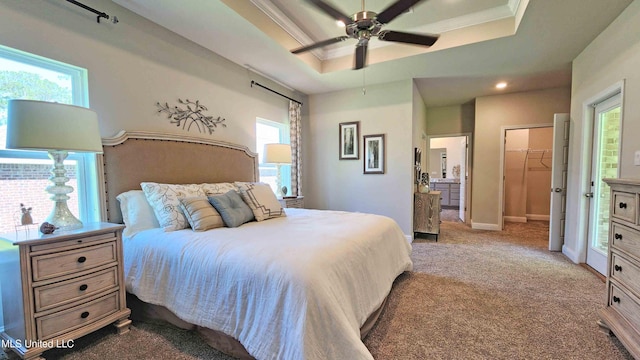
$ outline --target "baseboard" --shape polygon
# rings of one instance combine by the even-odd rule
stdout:
[[[407,234],[403,235],[405,236],[405,238],[409,244],[413,243],[413,236],[409,235],[405,235]]]
[[[484,230],[501,231],[501,227],[497,224],[477,223],[476,223],[472,221],[471,228],[474,229],[480,230]]]
[[[527,221],[527,217],[509,216],[504,216],[504,221],[509,222],[526,223]]]
[[[549,221],[550,219],[550,215],[538,214],[526,214],[526,218],[529,220],[536,221]]]

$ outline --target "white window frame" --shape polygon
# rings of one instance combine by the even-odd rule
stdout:
[[[279,130],[279,143],[286,144],[290,144],[290,127],[288,123],[282,123],[270,120],[259,118],[256,119],[256,124],[260,124],[276,128]],[[283,171],[281,174],[281,179],[283,184],[287,184],[290,189],[291,179],[291,175],[290,171]]]
[[[77,186],[75,190],[78,196],[79,219],[85,222],[94,222],[100,220],[99,193],[97,171],[97,158],[95,154],[89,153],[69,153],[67,159],[76,161],[77,167]],[[88,73],[86,69],[15,49],[0,45],[0,58],[3,58],[33,66],[69,75],[72,80],[72,104],[78,106],[89,107],[88,85]],[[48,159],[47,153],[43,151],[33,151],[0,149],[0,157],[4,158],[25,159]]]

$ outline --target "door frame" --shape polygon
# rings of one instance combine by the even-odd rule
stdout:
[[[552,123],[521,125],[509,125],[501,126],[500,153],[499,189],[498,208],[499,227],[497,230],[501,231],[504,230],[504,218],[505,198],[504,194],[505,176],[505,162],[506,158],[505,153],[506,149],[505,148],[506,137],[507,131],[512,130],[526,129],[550,127],[553,128],[553,122]]]
[[[430,142],[432,138],[462,137],[467,137],[466,171],[469,175],[465,182],[465,205],[466,209],[464,223],[471,227],[472,213],[472,207],[471,200],[472,188],[473,166],[473,137],[471,132],[465,132],[461,133],[441,134],[428,135],[426,141],[426,154],[429,154],[430,150]],[[430,165],[428,162],[425,167],[428,171]],[[426,155],[427,161],[430,158]]]
[[[584,101],[582,105],[582,112],[583,116],[582,121],[582,146],[579,163],[581,167],[579,183],[580,185],[579,191],[578,222],[576,237],[576,249],[579,253],[575,254],[563,244],[563,253],[580,263],[586,263],[588,242],[589,220],[589,203],[584,194],[590,191],[592,151],[593,151],[593,125],[595,113],[595,105],[619,93],[621,97],[621,129],[624,128],[625,80],[620,80]],[[623,149],[623,136],[620,137],[619,149]],[[565,238],[566,234],[567,229],[565,229]]]

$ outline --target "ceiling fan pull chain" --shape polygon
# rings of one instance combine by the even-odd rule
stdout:
[[[365,68],[362,69],[363,77],[363,86],[362,91],[363,95],[366,95],[366,81],[365,72]]]

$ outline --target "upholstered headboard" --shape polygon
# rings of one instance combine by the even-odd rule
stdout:
[[[219,141],[196,138],[174,134],[170,135],[150,132],[121,132],[113,138],[103,138],[104,153],[101,158],[104,172],[104,184],[106,220],[115,223],[122,223],[122,217],[116,195],[129,190],[140,189],[140,182],[152,182],[178,184],[228,182],[239,181],[258,181],[258,162],[257,155],[244,146]]]

